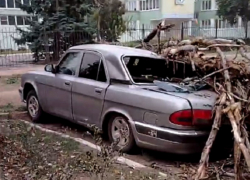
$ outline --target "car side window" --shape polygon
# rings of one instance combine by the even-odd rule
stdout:
[[[108,81],[107,80],[105,72],[105,67],[104,69],[103,61],[101,60],[98,74],[97,81],[104,82]]]
[[[68,52],[59,64],[58,67],[58,73],[60,74],[75,75],[80,61],[81,61],[82,57],[82,53],[80,52],[69,52],[69,54]]]
[[[84,57],[81,66],[79,74],[79,77],[84,78],[95,80],[103,82],[106,82],[106,76],[104,67],[100,56],[96,54],[87,52],[87,53],[84,54]]]

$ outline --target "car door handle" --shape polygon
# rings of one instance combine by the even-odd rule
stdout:
[[[70,86],[70,82],[66,81],[64,84],[68,86]]]
[[[102,93],[102,89],[98,88],[95,88],[95,92],[101,94]]]

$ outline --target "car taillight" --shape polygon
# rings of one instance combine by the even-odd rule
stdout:
[[[185,126],[203,125],[211,124],[212,122],[212,111],[210,110],[201,110],[196,109],[192,110],[186,110],[178,111],[170,115],[170,121],[174,124]]]

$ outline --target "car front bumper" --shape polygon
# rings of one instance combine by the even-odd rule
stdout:
[[[202,152],[202,150],[208,137],[210,132],[208,131],[185,130],[177,130],[166,128],[159,127],[143,123],[138,122],[134,122],[132,126],[134,137],[135,135],[135,140],[138,146],[141,147],[154,150],[170,153],[179,154],[193,154]]]

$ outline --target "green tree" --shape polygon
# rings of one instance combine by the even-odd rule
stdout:
[[[31,18],[26,20],[30,23],[30,27],[26,30],[19,28],[18,29],[22,37],[14,40],[19,44],[29,43],[30,48],[33,53],[37,59],[39,52],[49,51],[53,51],[53,59],[56,60],[59,58],[59,50],[65,50],[69,47],[74,45],[92,40],[95,29],[94,25],[88,22],[89,17],[93,15],[94,10],[93,6],[93,2],[89,0],[32,0],[30,4],[20,4],[20,8],[25,11],[30,15],[38,18]]]
[[[99,41],[101,39],[105,40],[109,42],[114,42],[118,40],[121,35],[125,32],[126,28],[126,21],[123,17],[124,13],[126,12],[124,3],[123,3],[119,0],[95,0],[96,10],[93,18],[97,24]]]
[[[237,19],[239,15],[242,19],[245,28],[247,24],[247,23],[250,19],[250,1],[248,0],[216,0],[218,7],[217,15],[222,18],[229,21],[230,24],[235,24],[237,20]]]

